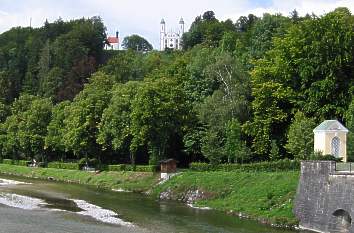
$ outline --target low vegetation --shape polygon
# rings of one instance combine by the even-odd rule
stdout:
[[[157,174],[150,172],[141,172],[123,171],[119,172],[107,171],[103,171],[99,173],[78,170],[49,168],[35,168],[4,164],[0,164],[0,173],[34,178],[45,179],[82,184],[97,186],[98,188],[111,189],[121,189],[136,192],[144,192],[150,189],[158,182],[159,177]]]
[[[294,198],[298,183],[299,175],[299,171],[269,172],[194,172],[190,171],[184,172],[159,186],[154,191],[154,196],[159,197],[163,192],[168,192],[170,199],[179,200],[183,200],[188,192],[198,190],[202,197],[201,199],[196,201],[195,205],[201,207],[210,207],[214,209],[225,211],[229,213],[249,217],[264,222],[282,225],[294,225],[298,223],[292,212]]]

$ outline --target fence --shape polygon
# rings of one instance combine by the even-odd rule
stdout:
[[[354,163],[347,162],[349,163],[336,163],[336,168],[335,170],[339,172],[343,172],[354,173]]]

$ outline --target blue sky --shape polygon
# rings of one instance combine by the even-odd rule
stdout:
[[[251,13],[260,16],[265,12],[276,13],[281,13],[287,16],[293,9],[297,9],[301,15],[313,12],[319,16],[340,6],[347,6],[354,14],[354,0],[193,0],[166,1],[162,0],[71,0],[63,0],[59,1],[53,0],[0,0],[0,33],[5,31],[15,26],[28,26],[32,17],[32,25],[36,27],[41,26],[46,19],[53,21],[61,16],[64,20],[84,17],[101,16],[106,26],[108,34],[114,35],[116,30],[119,30],[121,37],[133,34],[138,34],[146,38],[157,48],[159,43],[159,23],[161,18],[165,18],[167,30],[176,28],[180,17],[184,18],[187,30],[195,17],[208,10],[213,10],[219,19],[224,20],[229,18],[235,21],[239,17]]]

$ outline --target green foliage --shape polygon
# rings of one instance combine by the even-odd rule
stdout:
[[[4,159],[3,158],[2,163],[5,164],[13,165],[13,160],[9,159]]]
[[[229,21],[221,22],[215,18],[215,15],[213,11],[208,11],[203,14],[204,17],[198,16],[192,24],[189,31],[183,34],[182,40],[182,44],[184,49],[189,49],[193,47],[198,44],[203,44],[208,47],[210,46],[217,47],[224,33],[233,30],[233,26],[231,21],[231,27]]]
[[[144,38],[138,35],[132,35],[124,38],[122,43],[122,47],[126,49],[130,49],[138,51],[146,52],[152,50],[153,48],[151,44]]]
[[[132,165],[118,164],[116,165],[108,165],[108,170],[111,171],[128,171],[145,172],[156,172],[157,170],[157,166],[155,165]]]
[[[47,165],[48,168],[65,169],[76,170],[80,170],[80,166],[79,163],[70,163],[54,162],[49,162]]]
[[[296,159],[303,160],[309,159],[309,156],[314,152],[313,145],[314,141],[313,136],[313,129],[317,126],[314,120],[305,116],[302,112],[297,112],[294,117],[294,119],[291,125],[287,136],[288,140],[287,144],[285,146],[289,153],[291,153]]]
[[[275,161],[280,159],[281,157],[281,156],[278,145],[277,144],[276,140],[272,140],[271,142],[270,155],[270,160],[271,160]]]
[[[96,17],[65,22],[60,19],[52,23],[45,22],[42,28],[33,29],[17,27],[0,34],[0,157],[17,160],[35,158],[39,161],[69,161],[80,158],[99,169],[105,169],[103,164],[120,163],[131,163],[131,169],[136,169],[135,162],[157,164],[160,159],[174,158],[180,161],[182,166],[194,161],[210,161],[213,165],[228,162],[241,163],[255,161],[277,160],[286,156],[307,160],[312,150],[312,124],[327,119],[340,119],[353,132],[352,108],[353,84],[354,24],[353,17],[347,8],[339,8],[320,17],[314,16],[299,17],[295,10],[290,17],[266,14],[259,18],[252,15],[240,17],[235,23],[230,20],[219,21],[211,10],[195,19],[189,31],[183,35],[184,51],[147,51],[153,48],[146,40],[136,35],[126,38],[124,43],[130,50],[102,53],[105,37],[105,28],[100,18]],[[348,157],[353,155],[353,139],[351,131],[348,135]]]
[[[190,169],[194,171],[233,171],[256,172],[271,172],[280,171],[299,170],[300,168],[300,162],[296,160],[282,159],[284,160],[280,160],[272,162],[263,162],[244,164],[222,164],[216,165],[205,163],[196,163],[194,162],[190,164]]]
[[[105,148],[111,148],[116,151],[122,150],[125,148],[129,148],[133,135],[131,123],[132,103],[134,99],[138,89],[140,83],[134,82],[129,82],[125,84],[117,84],[113,87],[111,100],[107,108],[103,112],[101,122],[98,127],[99,131],[97,141],[100,144]],[[131,161],[133,165],[135,161],[134,153],[131,153]]]
[[[185,95],[175,79],[162,78],[155,81],[151,80],[146,82],[142,85],[139,88],[136,96],[132,103],[131,122],[132,141],[130,145],[130,149],[131,153],[135,153],[141,146],[147,146],[150,152],[149,157],[151,165],[155,165],[160,160],[166,158],[168,146],[171,141],[173,141],[176,136],[181,133],[181,128],[184,124],[184,119],[186,118],[187,110]]]
[[[299,171],[265,172],[194,172],[190,171],[181,174],[170,179],[164,183],[156,187],[153,194],[157,197],[163,192],[169,191],[173,200],[179,200],[184,198],[188,193],[197,191],[206,195],[192,203],[196,206],[201,207],[210,207],[217,210],[226,211],[233,213],[245,213],[249,218],[260,219],[267,219],[270,223],[278,224],[297,225],[297,221],[293,213],[293,204],[299,178]]]
[[[346,113],[345,117],[346,123],[346,127],[347,127],[349,131],[347,135],[347,154],[348,158],[350,161],[354,161],[354,98],[352,98],[352,100]]]
[[[0,164],[0,169],[1,173],[10,174],[21,176],[37,178],[46,180],[50,177],[57,181],[68,182],[81,184],[85,184],[97,187],[108,189],[123,189],[128,191],[139,192],[145,192],[158,183],[159,176],[154,174],[150,172],[133,172],[127,171],[121,172],[101,171],[99,174],[90,172],[73,169],[39,168],[23,167],[4,164]]]
[[[3,159],[2,162],[4,164],[13,165],[24,166],[28,166],[30,163],[30,161],[24,160],[15,160],[7,159]]]
[[[241,164],[248,159],[249,159],[251,153],[248,149],[245,142],[241,140],[241,126],[240,124],[237,120],[233,119],[227,123],[226,132],[226,139],[225,148],[228,158],[228,163],[234,162],[237,163],[241,163]]]
[[[98,132],[98,125],[100,121],[102,113],[107,106],[111,97],[111,90],[113,83],[111,77],[100,72],[91,77],[90,81],[75,99],[65,110],[68,114],[63,121],[64,125],[64,134],[62,139],[66,149],[71,151],[76,155],[80,157],[88,153],[90,154],[94,154],[96,146],[96,140]]]
[[[108,165],[108,171],[125,171],[125,165],[123,164],[120,164],[116,165]]]
[[[23,92],[34,95],[40,95],[46,97],[53,97],[55,101],[66,99],[71,99],[82,89],[82,85],[96,68],[97,63],[100,61],[105,37],[105,28],[100,18],[96,17],[86,19],[81,19],[64,22],[60,19],[52,23],[46,22],[44,26],[34,30],[28,27],[26,28],[16,27],[0,35],[0,100],[10,103]]]

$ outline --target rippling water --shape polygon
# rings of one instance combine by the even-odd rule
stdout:
[[[131,193],[121,193],[106,191],[100,191],[92,187],[17,178],[15,183],[13,177],[6,177],[6,180],[0,180],[0,202],[0,232],[7,233],[61,233],[65,232],[106,233],[119,233],[123,232],[130,233],[143,233],[147,232],[160,233],[258,233],[287,233],[294,232],[280,229],[276,229],[247,220],[241,220],[233,216],[229,216],[217,211],[193,209],[182,204],[174,202],[158,202],[142,195]]]

